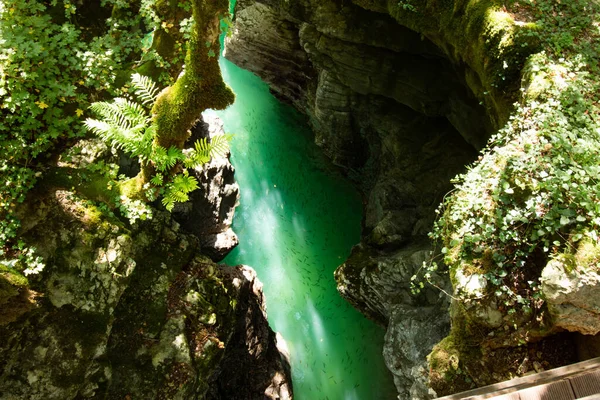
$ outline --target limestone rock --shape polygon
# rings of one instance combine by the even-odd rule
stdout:
[[[294,23],[280,18],[277,10],[264,2],[256,3],[240,2],[236,8],[236,20],[232,36],[226,38],[225,57],[230,60],[235,60],[236,64],[258,75],[269,84],[272,90],[281,98],[302,109],[306,106],[308,93],[305,88],[310,85],[316,73],[309,62],[306,54],[301,47],[298,38],[298,30]]]
[[[387,367],[393,374],[395,384],[399,391],[400,399],[425,399],[434,398],[435,393],[428,388],[428,368],[426,358],[435,344],[442,340],[450,330],[450,318],[446,315],[440,316],[439,310],[434,307],[414,307],[403,305],[399,305],[392,308],[389,320],[389,326],[385,336],[383,352]]]
[[[338,289],[345,298],[365,315],[387,327],[384,344],[383,353],[386,364],[393,375],[395,384],[401,398],[428,398],[427,377],[426,357],[432,349],[449,331],[449,317],[446,311],[450,301],[436,289],[426,287],[418,299],[411,295],[410,279],[419,269],[424,261],[430,257],[430,249],[428,243],[415,244],[391,254],[382,254],[369,246],[359,245],[354,248],[350,257],[335,273]]]
[[[68,190],[55,188],[38,195],[39,213],[29,213],[23,237],[35,246],[47,265],[40,274],[29,276],[30,289],[38,294],[28,299],[30,306],[23,309],[22,296],[1,297],[3,311],[0,325],[0,399],[62,400],[85,398],[148,398],[193,399],[208,396],[212,399],[231,399],[242,393],[243,398],[270,398],[291,399],[293,394],[288,361],[278,350],[276,336],[268,326],[262,289],[254,271],[247,267],[218,266],[197,252],[200,248],[198,239],[182,230],[168,214],[154,210],[154,218],[129,226]],[[233,368],[232,363],[240,361],[246,369]]]
[[[549,262],[542,271],[541,280],[543,293],[556,326],[574,332],[579,332],[586,335],[595,335],[600,333],[600,271],[596,268],[584,265],[570,265],[566,260],[556,259]]]
[[[181,225],[183,229],[194,234],[199,238],[203,253],[209,256],[216,261],[223,259],[238,243],[238,238],[231,228],[235,209],[239,202],[239,188],[234,176],[235,170],[229,160],[230,151],[225,154],[213,157],[209,163],[195,169],[192,173],[198,180],[199,188],[190,194],[190,198],[188,202],[176,204],[173,213],[174,217]],[[203,116],[203,120],[198,122],[188,143],[192,144],[197,140],[225,134],[223,123],[215,114],[207,114]]]

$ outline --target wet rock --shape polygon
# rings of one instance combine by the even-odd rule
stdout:
[[[236,10],[236,22],[231,36],[226,38],[225,57],[234,61],[237,65],[258,75],[269,84],[273,92],[280,98],[300,108],[305,108],[308,102],[306,87],[313,84],[314,77],[316,73],[308,61],[308,57],[300,45],[297,26],[292,22],[281,18],[276,8],[271,7],[265,2],[257,3],[245,1],[237,3]]]
[[[424,260],[429,259],[431,251],[428,243],[422,242],[397,251],[391,254],[382,252],[361,244],[354,248],[348,260],[336,270],[335,275],[340,293],[358,309],[370,318],[387,327],[384,343],[383,354],[387,366],[393,375],[395,383],[401,398],[431,398],[427,385],[428,372],[426,357],[432,349],[448,332],[450,327],[449,316],[446,311],[449,305],[449,299],[438,290],[431,287],[425,288],[418,298],[411,294],[411,277],[418,272]]]
[[[173,216],[181,225],[183,229],[193,234],[199,238],[203,253],[209,256],[215,261],[221,261],[238,243],[238,238],[231,228],[235,209],[239,201],[239,188],[234,176],[235,170],[229,160],[230,154],[228,150],[225,154],[214,157],[206,164],[193,170],[192,174],[198,180],[199,188],[190,194],[190,201],[183,203],[177,203],[173,211]],[[215,114],[206,114],[197,124],[191,137],[188,142],[192,146],[195,141],[204,138],[211,138],[217,135],[225,135],[223,123]]]
[[[237,312],[235,330],[229,342],[229,350],[225,354],[215,375],[216,379],[206,397],[208,399],[230,399],[234,398],[287,400],[293,398],[293,390],[290,378],[291,374],[287,346],[282,336],[273,332],[268,325],[264,298],[261,284],[254,270],[247,266],[239,266],[235,268],[221,267],[220,272],[232,282],[238,295]]]

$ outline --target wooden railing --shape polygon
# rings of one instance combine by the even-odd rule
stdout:
[[[600,357],[574,364],[514,379],[456,394],[443,397],[437,400],[456,400],[460,399],[469,400],[491,399],[498,400],[549,400],[600,399]]]

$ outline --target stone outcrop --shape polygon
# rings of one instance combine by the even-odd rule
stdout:
[[[577,332],[587,335],[596,335],[600,333],[600,244],[589,241],[583,241],[578,247],[574,254],[565,254],[550,261],[542,271],[541,278],[542,289],[555,326],[573,332]]]
[[[221,261],[238,243],[238,238],[231,228],[235,209],[239,201],[239,187],[234,177],[235,170],[229,160],[230,152],[228,151],[224,154],[216,155],[207,163],[192,172],[199,184],[199,189],[190,194],[190,201],[183,203],[177,203],[173,211],[174,218],[181,224],[182,228],[198,237],[202,248],[202,253],[207,255],[215,261]],[[209,139],[217,135],[225,135],[222,121],[216,115],[205,115],[196,125],[188,142],[191,146],[198,140],[205,138]]]
[[[181,399],[204,398],[291,399],[293,395],[289,365],[284,343],[268,326],[261,284],[252,268],[244,266],[232,267],[217,265],[201,253],[200,239],[188,232],[166,212],[152,210],[153,218],[131,224],[85,197],[86,189],[77,190],[61,185],[57,176],[65,175],[77,183],[79,173],[88,171],[78,168],[107,153],[92,144],[79,158],[58,168],[30,194],[36,198],[26,203],[20,214],[23,222],[20,236],[35,245],[46,266],[41,272],[20,280],[3,268],[0,273],[0,399],[118,399],[133,398]]]
[[[427,383],[427,366],[426,357],[436,343],[443,339],[449,331],[450,321],[448,314],[443,311],[449,307],[449,299],[437,289],[428,287],[416,298],[411,292],[411,278],[422,266],[423,262],[430,257],[430,246],[425,242],[413,244],[394,252],[376,252],[364,244],[356,245],[348,259],[336,272],[335,276],[340,293],[358,309],[370,318],[387,327],[383,351],[384,359],[388,368],[392,373],[401,398],[426,398],[430,395]]]

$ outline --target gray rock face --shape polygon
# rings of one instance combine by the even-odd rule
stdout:
[[[40,274],[29,276],[30,288],[10,290],[5,274],[0,274],[2,312],[0,316],[0,399],[12,400],[125,399],[189,399],[204,398],[291,399],[293,395],[289,363],[278,347],[282,342],[268,326],[261,284],[252,268],[219,266],[200,254],[200,240],[187,232],[167,213],[154,210],[152,219],[130,225],[107,213],[69,189],[44,186],[44,191],[37,192],[34,210],[24,210],[21,237],[34,244],[47,265]],[[238,362],[244,365],[243,369],[234,367]]]
[[[173,213],[174,217],[187,232],[191,232],[199,238],[203,253],[209,256],[215,261],[221,261],[238,243],[238,238],[231,228],[235,209],[239,202],[239,187],[234,177],[235,170],[229,161],[230,151],[225,154],[213,157],[210,162],[194,170],[193,175],[197,178],[200,188],[190,194],[190,201],[176,204]],[[197,140],[203,138],[211,138],[217,135],[224,135],[223,122],[216,116],[207,114],[195,127],[193,134],[188,142],[192,144]]]
[[[257,74],[269,84],[273,92],[306,114],[315,134],[315,140],[334,163],[346,168],[366,195],[363,238],[350,257],[336,272],[339,292],[368,317],[388,327],[384,351],[386,362],[393,375],[401,398],[427,398],[425,357],[449,329],[448,301],[437,289],[427,288],[418,298],[411,294],[409,281],[432,251],[426,239],[435,217],[434,210],[451,187],[450,180],[475,158],[475,150],[482,147],[493,128],[485,113],[463,84],[465,73],[442,56],[442,51],[416,33],[400,25],[389,15],[366,10],[348,2],[299,0],[281,1],[245,1],[237,3],[234,33],[226,42],[226,58]]]
[[[332,77],[349,90],[346,103],[364,95],[375,95],[390,98],[428,116],[446,117],[458,132],[474,147],[482,148],[493,128],[485,116],[485,111],[472,97],[462,83],[464,79],[433,44],[412,31],[399,25],[388,15],[371,12],[351,4],[337,4],[333,2],[313,2],[306,0],[296,0],[269,5],[265,2],[245,2],[236,6],[236,23],[233,36],[226,40],[226,58],[264,78],[277,95],[289,101],[309,116],[317,131],[336,131],[338,126],[321,119],[316,109],[327,85],[320,81]],[[333,96],[342,94],[333,86]],[[322,76],[324,69],[331,74]]]
[[[600,274],[598,270],[584,266],[576,266],[570,265],[560,260],[551,260],[543,270],[541,277],[542,289],[555,325],[572,332],[579,332],[585,335],[597,335],[600,331]]]
[[[415,398],[422,399],[431,398],[427,385],[427,365],[426,358],[433,346],[446,336],[450,328],[450,319],[448,313],[449,299],[434,288],[426,287],[417,299],[411,292],[410,283],[412,277],[430,256],[431,250],[427,242],[413,244],[391,253],[383,252],[362,244],[356,246],[348,260],[336,271],[335,276],[340,293],[358,309],[372,319],[387,326],[383,351],[385,362],[392,374],[401,399]]]
[[[426,358],[432,347],[444,338],[450,327],[450,320],[448,315],[441,315],[437,306],[427,307],[419,307],[399,305],[392,308],[390,315],[388,329],[385,336],[385,343],[383,354],[387,367],[393,374],[396,387],[404,389],[399,391],[399,399],[426,399],[435,397],[435,393],[428,388],[428,367]]]
[[[281,19],[277,10],[269,6],[265,2],[252,4],[246,9],[247,1],[237,3],[236,23],[231,37],[226,38],[225,57],[231,60],[235,60],[236,64],[255,73],[268,83],[276,95],[302,109],[309,103],[306,88],[314,78],[316,71],[311,67],[307,54],[303,51],[298,38],[298,30],[293,22]],[[256,57],[260,57],[261,63],[256,63]]]

